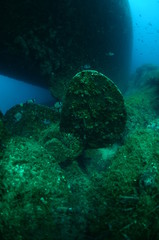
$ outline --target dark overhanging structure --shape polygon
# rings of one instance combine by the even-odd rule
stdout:
[[[110,0],[25,0],[6,0],[1,3],[0,14],[0,27],[1,31],[0,44],[0,73],[17,79],[45,87],[50,87],[53,95],[60,99],[63,97],[67,84],[74,74],[83,69],[91,68],[102,72],[112,79],[119,87],[122,91],[126,89],[131,59],[132,39],[132,27],[128,0],[123,0],[118,1]]]

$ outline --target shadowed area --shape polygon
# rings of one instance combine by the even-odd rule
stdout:
[[[28,0],[24,1],[18,0],[13,1],[7,0],[1,3],[0,14],[0,27],[1,31],[0,46],[0,73],[21,80],[45,87],[51,86],[51,92],[56,97],[62,97],[68,82],[77,71],[89,68],[98,70],[106,74],[116,82],[119,87],[126,88],[126,82],[129,71],[131,55],[132,32],[131,19],[127,0],[118,1],[108,0],[96,1],[98,0],[71,0],[67,1],[59,0]]]

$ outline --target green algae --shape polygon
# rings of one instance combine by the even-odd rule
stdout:
[[[72,240],[105,239],[114,240],[119,239],[123,240],[128,239],[136,240],[145,239],[159,239],[158,231],[159,227],[158,215],[159,211],[159,160],[159,121],[156,109],[157,105],[155,93],[157,87],[148,90],[144,88],[125,98],[127,117],[126,129],[122,142],[117,142],[109,147],[93,149],[84,149],[82,140],[71,133],[61,131],[59,127],[61,118],[60,113],[46,107],[35,104],[22,104],[9,111],[4,117],[4,126],[11,132],[6,141],[0,163],[0,215],[0,236],[2,240],[44,240]],[[94,89],[93,83],[90,84],[91,93],[88,90],[89,82],[83,80],[84,90],[78,89],[74,94],[80,99],[90,99],[91,94],[95,97],[100,95],[98,89]],[[97,111],[101,104],[100,97],[97,103],[97,110],[91,112],[94,117],[98,116]],[[79,116],[85,117],[88,112],[80,110]],[[108,96],[107,100],[111,103],[112,98]],[[82,106],[88,106],[86,100]],[[15,115],[21,111],[21,115]]]
[[[70,132],[81,138],[85,146],[94,148],[103,147],[118,141],[121,140],[122,134],[123,133],[126,121],[126,112],[123,98],[120,92],[112,81],[104,75],[96,71],[90,70],[85,70],[75,75],[70,83],[65,97],[61,114],[60,125],[61,130],[66,132]]]

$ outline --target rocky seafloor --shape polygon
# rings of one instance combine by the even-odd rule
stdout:
[[[110,79],[103,88],[97,84],[95,78],[100,76],[94,71],[89,75],[82,74],[80,81],[84,84],[70,85],[63,103],[48,107],[29,102],[17,105],[12,108],[4,115],[0,114],[0,239],[5,240],[65,240],[111,240],[121,239],[125,240],[152,239],[159,239],[159,196],[159,108],[158,93],[159,69],[148,65],[137,71],[131,82],[129,91],[123,96]],[[107,101],[108,111],[106,115],[104,102]],[[105,125],[101,125],[102,121],[109,122]],[[120,108],[116,109],[119,103]],[[103,85],[103,80],[99,83]],[[93,137],[95,133],[96,141]],[[91,144],[87,142],[88,138]]]

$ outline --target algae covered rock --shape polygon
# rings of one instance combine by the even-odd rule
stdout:
[[[85,234],[87,227],[87,215],[89,215],[91,210],[89,207],[90,203],[88,198],[90,185],[90,181],[80,170],[76,161],[73,162],[72,170],[64,171],[55,161],[55,160],[51,154],[33,138],[29,139],[24,137],[15,136],[8,141],[3,159],[0,162],[0,195],[1,193],[0,210],[1,215],[0,222],[0,239],[5,240],[72,240],[77,239],[81,240],[86,239]]]
[[[5,125],[11,135],[16,136],[30,137],[31,136],[37,139],[39,139],[39,138],[41,131],[47,128],[53,123],[57,122],[59,118],[59,113],[57,112],[53,109],[43,105],[32,102],[32,100],[30,100],[25,103],[18,104],[9,109],[4,116]]]
[[[3,155],[3,151],[4,153],[5,146],[7,139],[9,136],[8,132],[5,126],[4,119],[4,117],[1,111],[0,112],[0,159]]]
[[[159,144],[158,146],[159,133],[151,129],[140,129],[131,134],[127,139],[122,147],[119,148],[111,162],[107,171],[103,172],[103,175],[98,175],[97,179],[94,178],[94,192],[98,191],[94,204],[94,206],[98,206],[98,213],[99,211],[98,220],[99,224],[97,224],[96,218],[91,217],[91,225],[89,225],[92,236],[96,236],[95,240],[101,231],[106,229],[106,223],[108,223],[107,228],[111,235],[111,238],[104,238],[107,239],[114,239],[112,240],[125,239],[137,240],[144,239],[159,239],[159,231],[158,233],[159,225],[158,217],[159,211],[159,170]]]
[[[67,90],[62,110],[61,115],[60,127],[62,131],[69,132],[73,133],[81,139],[86,147],[90,147],[94,148],[101,147],[111,144],[120,140],[125,127],[126,119],[126,112],[123,98],[119,90],[113,82],[107,77],[101,73],[93,70],[85,70],[76,74],[70,82],[69,86]]]
[[[15,239],[13,240],[22,239],[45,239],[49,240],[58,239],[65,239],[60,236],[66,232],[69,231],[68,220],[68,215],[69,207],[72,206],[69,199],[71,194],[69,186],[64,173],[57,164],[54,163],[54,160],[50,154],[40,145],[32,139],[27,139],[19,137],[13,137],[8,143],[4,157],[0,164],[1,173],[0,171],[1,186],[0,190],[1,194],[0,213],[1,211],[0,228],[0,233],[1,239]],[[63,220],[63,229],[61,226]]]
[[[54,123],[56,124],[51,124],[48,128],[42,131],[41,134],[40,142],[42,146],[44,146],[54,159],[55,157],[55,162],[61,163],[62,162],[75,160],[78,156],[82,154],[83,148],[83,146],[80,140],[76,137],[73,134],[60,132],[59,125],[58,123]]]
[[[145,64],[141,66],[142,67],[137,68],[134,78],[134,84],[136,88],[142,88],[147,86],[152,87],[157,80],[158,82],[159,76],[159,67],[155,65],[151,64]]]

